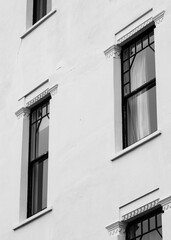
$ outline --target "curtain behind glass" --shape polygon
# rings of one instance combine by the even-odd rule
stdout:
[[[128,145],[130,145],[135,142],[148,135],[151,131],[150,127],[149,108],[149,95],[147,91],[143,92],[141,92],[135,95],[130,98],[129,99],[127,103],[127,118],[128,124],[127,122],[128,136]],[[131,78],[131,91],[135,90],[136,89],[147,82],[148,80],[147,60],[146,59],[147,55],[146,53],[147,49],[144,49],[144,50],[137,54],[136,56],[130,72]]]

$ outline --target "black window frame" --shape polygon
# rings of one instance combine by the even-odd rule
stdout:
[[[133,144],[128,145],[128,140],[127,121],[127,103],[129,98],[136,95],[138,93],[139,93],[144,90],[145,91],[147,91],[155,86],[156,86],[156,75],[154,79],[152,79],[131,92],[130,87],[129,85],[129,87],[130,93],[125,96],[124,95],[124,86],[127,85],[130,81],[131,83],[130,71],[131,67],[129,69],[125,71],[125,72],[129,72],[129,82],[128,82],[124,85],[124,71],[123,63],[125,62],[133,56],[130,56],[126,59],[123,60],[123,54],[124,50],[130,47],[138,41],[141,40],[141,44],[142,48],[140,51],[135,52],[135,57],[136,55],[136,54],[142,51],[149,46],[154,45],[154,39],[150,44],[149,35],[152,31],[154,37],[154,33],[155,25],[152,25],[152,26],[146,29],[134,38],[127,42],[128,43],[123,44],[121,52],[121,85],[122,105],[122,136],[123,142],[122,140],[123,148],[123,149]],[[142,38],[148,35],[148,45],[143,48]],[[155,48],[153,48],[153,49],[155,53]],[[133,62],[131,64],[132,67],[132,65],[134,61],[133,59]],[[140,138],[138,141],[141,140]],[[149,136],[151,134],[150,132]]]
[[[36,111],[41,108],[42,111],[42,107],[46,104],[46,115],[45,115],[39,119],[34,122],[34,123],[39,121],[41,118],[41,121],[44,117],[48,117],[48,119],[50,114],[49,109],[51,96],[48,96],[30,109],[30,113],[29,130],[29,149],[28,172],[28,180],[27,199],[27,218],[31,217],[32,216],[41,211],[47,207],[47,205],[46,203],[46,207],[42,208],[38,211],[34,213],[33,212],[33,207],[34,207],[32,202],[33,194],[33,184],[32,180],[33,174],[33,168],[34,164],[39,163],[40,163],[47,160],[48,162],[48,157],[49,153],[48,151],[37,157],[33,160],[31,156],[32,147],[31,146],[31,140],[32,136],[31,132],[32,128],[31,128],[33,123],[32,123],[31,119],[32,117],[32,113]],[[36,151],[37,147],[35,145],[35,153]],[[49,142],[49,139],[48,140]],[[47,180],[48,182],[48,179]]]
[[[143,236],[151,232],[156,231],[157,231],[159,235],[161,238],[162,240],[162,214],[163,212],[162,207],[157,207],[156,209],[148,213],[129,222],[128,223],[126,227],[126,240],[137,240],[141,239],[143,240]],[[146,231],[144,231],[143,226],[143,224],[146,220],[148,224],[145,226],[149,229]],[[138,224],[140,224],[140,233],[136,235],[137,227]],[[155,220],[152,224],[150,221],[150,219],[155,218]],[[134,230],[134,233],[131,234],[131,228],[135,229]],[[160,216],[160,222],[158,217],[158,216]],[[151,225],[153,225],[152,228]],[[161,232],[159,230],[160,228]],[[154,226],[155,223],[155,228]],[[161,225],[160,223],[161,221]],[[136,228],[136,232],[135,230]],[[131,236],[132,235],[134,236]]]

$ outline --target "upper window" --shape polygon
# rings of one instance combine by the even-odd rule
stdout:
[[[33,0],[33,24],[34,24],[43,17],[47,14],[47,0]]]
[[[155,58],[154,35],[154,29],[152,28],[140,35],[139,36],[123,46],[122,51],[121,57],[122,67],[122,101],[123,123],[123,148],[127,147],[152,133],[157,130],[157,122],[156,99],[156,87],[155,64]]]
[[[29,157],[29,161],[28,184],[28,217],[31,216],[47,207],[47,185],[48,163],[48,150],[49,128],[49,100],[46,100],[39,105],[32,109],[30,115],[30,138]]]
[[[126,230],[126,240],[161,240],[162,238],[162,229],[161,214],[161,210],[159,209],[156,213],[156,211],[146,216],[136,220],[129,223],[128,224]]]

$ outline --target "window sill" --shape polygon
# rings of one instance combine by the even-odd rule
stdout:
[[[41,217],[46,214],[52,211],[53,208],[51,207],[49,207],[36,214],[23,221],[16,225],[13,229],[14,231],[17,230],[22,227]]]
[[[58,10],[56,9],[55,9],[51,11],[37,22],[33,25],[27,30],[26,31],[20,38],[23,39],[24,38],[35,29],[50,17]]]
[[[119,158],[127,153],[140,146],[154,138],[160,135],[161,135],[161,131],[155,131],[155,132],[144,138],[135,143],[128,147],[122,150],[118,153],[117,153],[113,159],[110,161],[113,161]]]

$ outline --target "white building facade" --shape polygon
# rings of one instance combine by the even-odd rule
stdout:
[[[1,100],[0,109],[1,118],[0,131],[1,154],[0,183],[1,194],[0,227],[0,239],[24,240],[31,239],[53,240],[58,239],[138,240],[167,240],[171,238],[171,191],[170,187],[171,175],[171,150],[170,146],[171,118],[170,102],[171,102],[169,73],[171,49],[171,5],[169,0],[130,1],[104,0],[95,1],[71,0],[65,3],[60,0],[28,0],[13,2],[9,0],[2,4],[1,13],[1,45],[0,96]]]

